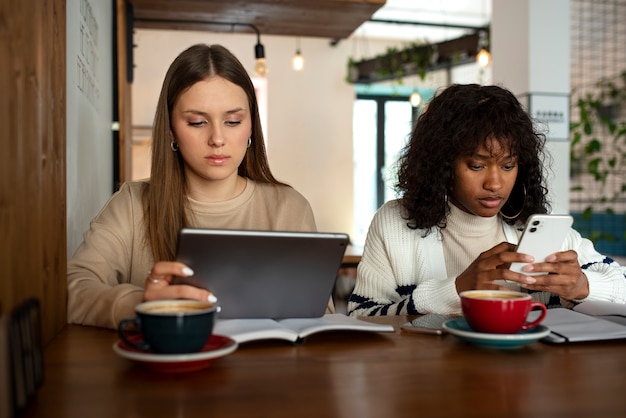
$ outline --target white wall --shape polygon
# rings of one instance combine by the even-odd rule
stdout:
[[[67,252],[70,257],[82,240],[82,234],[88,227],[91,220],[111,194],[113,186],[113,161],[111,124],[112,120],[112,96],[113,92],[112,75],[112,5],[110,1],[83,0],[67,0],[66,6],[67,16],[67,100],[66,105],[67,153],[66,157],[67,211]]]
[[[391,46],[402,47],[402,41],[357,39],[343,40],[333,47],[326,38],[300,38],[300,47],[305,60],[305,69],[299,73],[291,70],[291,60],[296,48],[296,39],[292,37],[262,36],[270,71],[268,75],[268,129],[266,137],[270,164],[277,178],[292,185],[309,199],[314,211],[319,230],[345,232],[353,236],[353,212],[352,107],[355,96],[354,87],[344,81],[348,57],[358,60],[375,56]],[[113,164],[111,123],[112,119],[112,44],[112,3],[92,0],[67,0],[67,193],[68,255],[72,254],[80,243],[89,223],[112,193]],[[252,73],[256,36],[252,34],[146,30],[136,29],[134,39],[135,72],[132,87],[132,116],[135,127],[151,125],[164,74],[172,61],[181,51],[195,43],[220,43],[230,49]],[[430,75],[425,82],[408,79],[404,83],[440,88],[447,79],[439,75]],[[465,82],[478,81],[471,75]]]
[[[304,71],[296,72],[291,69],[291,60],[296,48],[296,38],[262,35],[261,40],[265,47],[268,67],[268,129],[266,136],[270,165],[276,177],[300,191],[312,204],[319,231],[345,232],[352,235],[353,222],[352,107],[354,99],[354,87],[344,81],[348,57],[351,52],[351,42],[345,41],[333,48],[327,39],[300,38],[300,47],[306,61]],[[132,112],[134,125],[151,125],[164,74],[173,59],[186,48],[195,43],[222,44],[233,52],[252,73],[256,35],[201,32],[136,30],[134,40],[137,46],[134,52],[136,69],[132,89]]]
[[[280,180],[290,184],[308,198],[313,208],[319,230],[354,234],[353,198],[353,167],[352,108],[355,97],[354,86],[345,82],[348,58],[359,60],[376,56],[392,46],[402,48],[407,42],[392,40],[371,40],[360,38],[344,40],[334,47],[325,38],[300,38],[300,47],[305,60],[305,69],[299,73],[292,70],[291,61],[296,49],[296,37],[260,36],[264,45],[269,69],[268,81],[268,130],[266,134],[270,164],[274,173]],[[151,126],[164,74],[173,59],[185,49],[195,43],[222,44],[233,52],[252,75],[256,35],[204,32],[147,30],[137,29],[134,36],[134,55],[135,71],[132,89],[132,119],[135,126]],[[477,66],[466,66],[453,69],[452,82],[489,82],[491,75],[490,68],[480,75]],[[445,85],[448,80],[443,72],[430,74],[423,82],[414,77],[404,79],[405,86],[426,86],[436,89]]]
[[[491,31],[493,60],[493,83],[505,85],[522,100],[522,96],[555,95],[568,96],[570,91],[570,21],[569,0],[501,0],[493,2]],[[555,136],[556,125],[551,126],[548,122],[547,142],[546,147],[552,158],[548,179],[549,196],[554,213],[569,213],[569,131],[566,136]],[[564,101],[564,106],[555,108],[563,111],[567,120],[562,124],[569,128],[569,104]]]

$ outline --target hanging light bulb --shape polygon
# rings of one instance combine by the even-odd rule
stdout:
[[[292,68],[296,71],[300,71],[303,69],[304,65],[304,59],[302,55],[301,54],[299,38],[296,38],[296,52],[293,58],[292,59]]]
[[[410,96],[409,101],[412,107],[417,107],[421,104],[422,100],[422,98],[418,91],[414,91]]]
[[[295,71],[300,71],[303,69],[304,65],[304,59],[301,54],[299,49],[297,50],[292,60],[292,66]]]
[[[485,49],[483,47],[476,56],[476,60],[479,66],[483,68],[485,68],[490,65],[491,61],[491,56],[489,52]]]
[[[260,42],[259,37],[255,46],[255,53],[256,63],[254,69],[254,73],[260,77],[264,77],[269,71],[267,67],[266,62],[264,50],[264,46]]]
[[[476,61],[480,67],[485,68],[490,65],[491,61],[491,55],[487,49],[488,42],[487,35],[485,31],[481,31],[479,34],[478,49],[480,50],[476,56]]]

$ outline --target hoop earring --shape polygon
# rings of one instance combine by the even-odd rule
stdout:
[[[499,214],[505,219],[509,220],[513,220],[517,218],[522,212],[524,209],[526,203],[527,193],[525,185],[522,185],[523,189],[523,198],[521,207],[519,211],[514,215],[507,215],[500,210]],[[507,203],[508,205],[508,200],[505,204],[505,207]],[[510,201],[511,197],[509,197]]]
[[[177,152],[179,149],[178,145],[175,141],[171,141],[170,145],[171,149],[173,152]]]
[[[249,136],[247,144],[247,148],[250,148],[252,143],[252,138],[250,137]]]

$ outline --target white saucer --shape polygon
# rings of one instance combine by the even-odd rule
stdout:
[[[150,351],[142,350],[132,347],[120,340],[113,345],[113,350],[120,356],[134,361],[159,371],[176,372],[191,371],[200,369],[206,367],[215,359],[228,355],[237,349],[239,343],[228,337],[213,334],[201,352],[185,354],[158,354]],[[141,339],[138,335],[136,338]]]
[[[464,318],[459,318],[447,321],[443,325],[443,329],[449,333],[454,335],[459,338],[477,345],[490,348],[499,348],[503,349],[516,348],[536,341],[547,336],[551,332],[547,327],[540,325],[530,329],[521,331],[516,334],[496,334],[475,332],[469,326]]]

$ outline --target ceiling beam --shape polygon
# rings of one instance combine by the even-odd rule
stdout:
[[[479,30],[487,30],[489,25],[484,25],[480,26],[470,25],[452,24],[431,22],[419,21],[403,21],[383,19],[368,19],[368,22],[390,24],[406,25],[419,26],[426,26],[442,28],[463,29],[467,29],[476,31]]]
[[[232,28],[211,26],[200,22],[234,22],[242,24],[252,24],[264,35],[274,35],[316,37],[335,39],[346,39],[363,23],[369,19],[377,10],[385,4],[386,0],[207,0],[187,0],[181,1],[159,0],[128,0],[132,6],[135,28],[183,30],[209,30],[217,32],[232,32]]]

